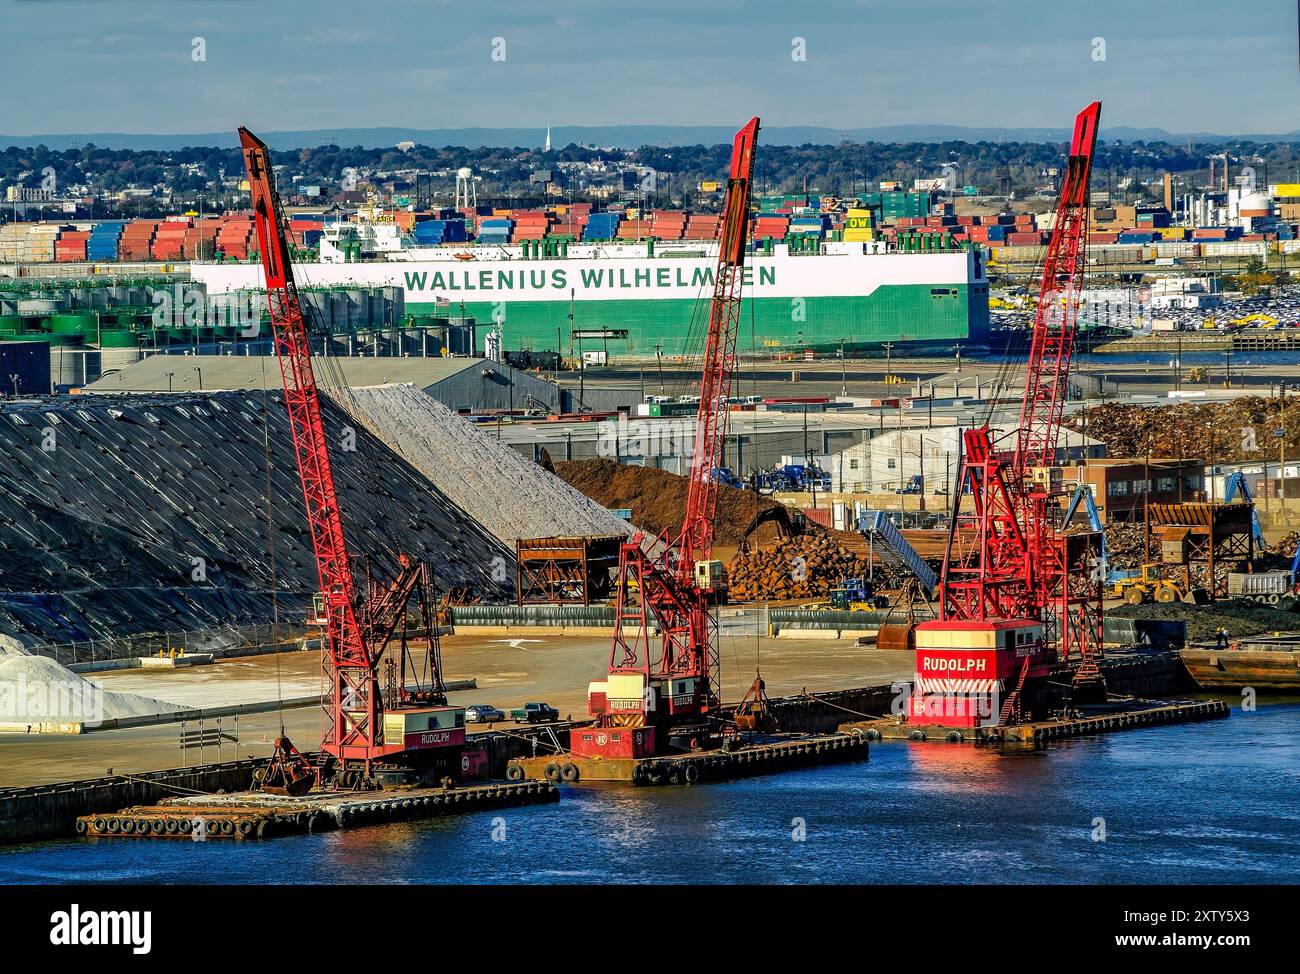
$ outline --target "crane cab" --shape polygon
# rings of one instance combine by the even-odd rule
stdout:
[[[437,706],[430,707],[389,710],[383,714],[384,741],[386,746],[401,745],[402,750],[407,751],[464,746],[465,740],[465,709],[460,707]]]
[[[916,670],[914,690],[909,705],[908,722],[960,728],[993,727],[1001,722],[1002,703],[1015,687],[1023,667],[1043,661],[1045,653],[1043,622],[1027,619],[989,621],[926,621],[915,626]]]
[[[728,594],[728,577],[724,563],[719,560],[703,560],[695,562],[693,577],[696,588],[707,594],[713,604],[726,604]]]

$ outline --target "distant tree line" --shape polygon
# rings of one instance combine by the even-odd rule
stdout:
[[[535,199],[538,188],[528,178],[538,169],[552,169],[566,185],[565,196],[582,199],[588,187],[608,181],[601,175],[620,168],[655,169],[654,183],[637,181],[650,204],[716,205],[717,195],[698,195],[699,182],[725,178],[730,146],[646,146],[636,150],[604,149],[570,145],[545,153],[538,147],[485,148],[415,146],[407,151],[328,145],[277,153],[282,191],[292,192],[294,186],[320,185],[327,194],[339,190],[346,168],[366,173],[429,172],[436,201],[446,202],[452,191],[454,170],[467,165],[481,178],[480,200]],[[1049,170],[1062,168],[1064,144],[957,141],[938,143],[843,143],[838,145],[762,146],[755,168],[759,193],[807,192],[848,197],[875,190],[882,180],[897,180],[910,188],[913,179],[938,177],[950,166],[960,185],[975,185],[983,195],[1009,190],[1021,198],[1051,184]],[[239,150],[197,146],[173,151],[104,149],[90,145],[75,149],[7,147],[0,151],[0,184],[40,185],[44,170],[51,169],[61,187],[86,186],[91,195],[114,194],[129,188],[162,189],[172,200],[136,201],[130,209],[145,212],[174,208],[175,200],[208,200],[214,207],[239,203],[219,190],[221,181],[243,175]],[[1189,186],[1203,185],[1208,179],[1208,156],[1219,148],[1162,142],[1102,142],[1094,169],[1094,190],[1112,190],[1130,201],[1159,197],[1154,181],[1169,170]],[[1268,182],[1300,182],[1300,143],[1242,143],[1228,147],[1234,172],[1251,165],[1261,188]]]

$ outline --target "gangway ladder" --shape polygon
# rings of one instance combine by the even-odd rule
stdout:
[[[919,581],[928,597],[932,597],[938,582],[937,576],[927,563],[906,540],[885,511],[872,511],[859,508],[857,522],[859,532],[871,540],[873,553],[878,550],[882,561],[891,566],[911,572]]]
[[[1026,657],[1021,666],[1016,684],[1006,698],[1000,712],[999,720],[1000,724],[1020,723],[1022,715],[1022,692],[1031,668],[1031,658]]]

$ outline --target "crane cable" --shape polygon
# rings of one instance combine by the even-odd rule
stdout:
[[[266,356],[260,356],[262,375],[261,401],[263,416],[263,452],[266,492],[266,515],[268,558],[272,607],[272,645],[276,648],[275,659],[277,714],[281,738],[285,736],[282,679],[279,646],[279,618],[278,581],[275,542],[276,535],[274,521],[272,464],[271,464],[269,399],[266,375]]]

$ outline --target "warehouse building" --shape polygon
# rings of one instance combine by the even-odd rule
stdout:
[[[508,409],[558,412],[561,408],[560,387],[534,373],[526,372],[487,359],[463,357],[346,357],[317,358],[317,381],[323,390],[340,383],[353,388],[392,384],[412,384],[459,414],[474,414]],[[103,377],[85,388],[96,393],[138,392],[142,393],[281,388],[282,380],[276,358],[268,356],[210,355],[155,355]]]

